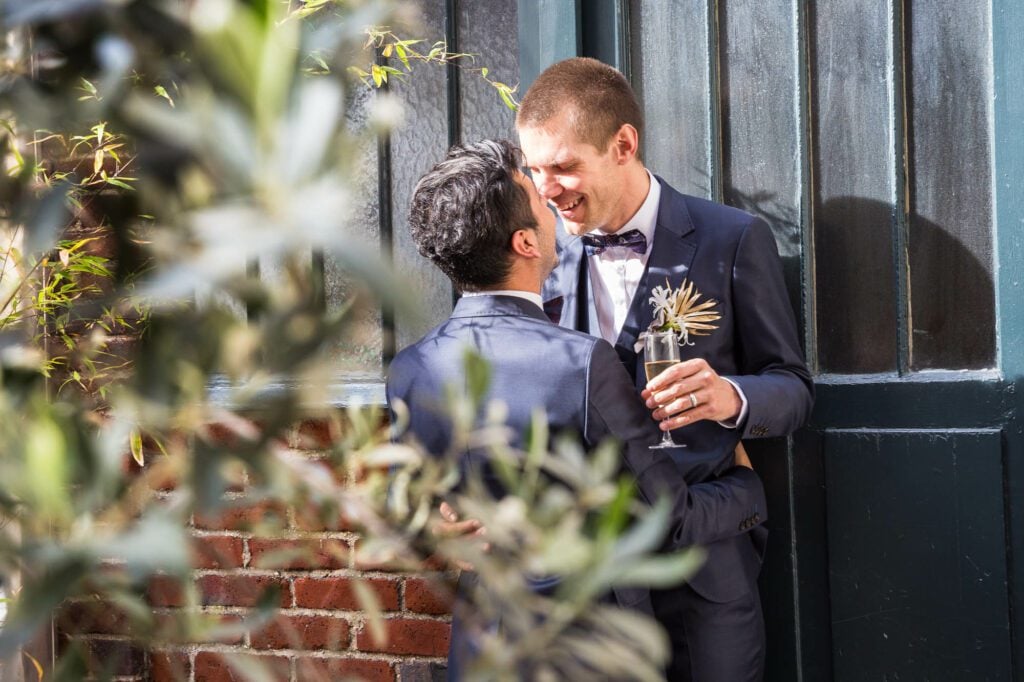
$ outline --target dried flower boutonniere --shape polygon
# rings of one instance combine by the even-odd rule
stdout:
[[[719,303],[714,299],[708,299],[702,302],[698,302],[702,295],[695,287],[693,283],[684,279],[679,288],[673,291],[667,279],[665,287],[654,287],[650,301],[654,307],[654,318],[648,331],[674,331],[678,335],[680,345],[694,345],[689,336],[705,336],[718,327],[712,323],[722,318],[714,308]]]

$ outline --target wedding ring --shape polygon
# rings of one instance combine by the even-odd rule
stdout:
[[[694,393],[691,392],[688,397],[691,405],[691,409],[697,407],[699,403]]]

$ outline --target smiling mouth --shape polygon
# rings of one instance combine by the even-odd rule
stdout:
[[[564,206],[557,206],[558,210],[563,213],[568,212],[574,209],[582,203],[583,198],[582,196],[567,204]]]

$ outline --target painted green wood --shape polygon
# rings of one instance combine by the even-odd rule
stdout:
[[[893,231],[897,218],[896,156],[893,141],[894,99],[890,84],[894,61],[890,19],[893,9],[890,3],[855,4],[844,0],[821,0],[816,6],[813,34],[813,82],[815,143],[814,192],[814,250],[818,365],[821,372],[866,373],[897,370],[896,292],[893,271]]]
[[[799,666],[797,658],[799,650],[796,607],[798,599],[794,583],[797,572],[796,555],[791,549],[793,536],[792,528],[795,521],[789,490],[793,472],[792,461],[786,439],[767,439],[748,443],[748,452],[755,469],[760,474],[766,490],[771,492],[767,495],[768,510],[766,524],[770,537],[759,581],[762,605],[766,624],[766,678],[770,680],[796,679]]]
[[[989,427],[998,428],[1013,419],[1018,399],[1013,386],[1000,381],[997,373],[977,373],[964,375],[946,373],[929,381],[911,380],[895,380],[891,377],[875,377],[873,381],[853,381],[831,377],[821,377],[816,383],[815,404],[811,422],[812,428],[860,428],[864,427],[890,429],[907,428],[925,428],[929,429]]]
[[[994,157],[994,211],[996,224],[997,276],[997,317],[999,365],[1010,386],[1015,389],[1011,397],[1014,410],[1005,430],[1006,444],[1007,497],[1010,501],[1010,553],[1013,558],[1010,602],[1013,610],[1015,666],[1016,680],[1024,682],[1024,420],[1024,343],[1020,342],[1024,334],[1024,124],[1024,52],[1021,48],[1021,37],[1024,33],[1024,4],[1016,0],[995,0],[992,4]]]
[[[829,561],[835,680],[925,679],[932,680],[1010,680],[1010,638],[1006,583],[1005,531],[1001,439],[998,430],[966,432],[896,432],[857,430],[825,433]]]
[[[629,78],[631,74],[630,65],[628,7],[626,0],[588,0],[580,4],[581,48],[580,55],[594,58],[613,66],[625,74]]]
[[[558,61],[581,54],[580,17],[580,0],[518,0],[518,20],[520,92],[525,92],[544,68]]]
[[[911,342],[911,369],[975,369],[995,366],[995,331],[993,270],[991,106],[991,25],[989,0],[932,0],[907,4],[908,57],[910,198],[911,208],[907,257],[910,272]]]

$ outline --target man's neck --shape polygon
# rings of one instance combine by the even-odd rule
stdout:
[[[540,278],[538,274],[534,273],[532,268],[518,267],[514,264],[506,279],[499,284],[491,288],[491,290],[510,291],[520,291],[539,295],[542,289],[544,278]]]
[[[624,177],[623,206],[622,218],[614,226],[606,226],[598,229],[608,234],[616,233],[631,221],[643,204],[650,190],[651,182],[649,173],[642,163],[637,162],[631,165]]]

